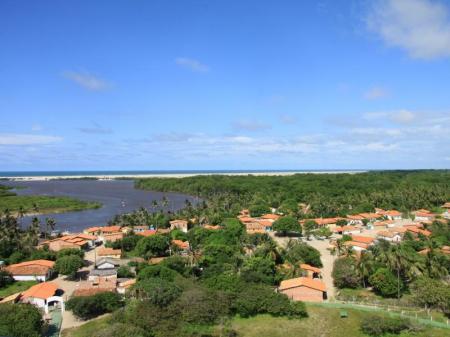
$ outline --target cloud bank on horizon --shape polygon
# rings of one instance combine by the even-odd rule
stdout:
[[[282,7],[275,1],[267,1],[262,5],[258,1],[217,3],[203,6],[196,2],[180,2],[158,6],[144,1],[131,5],[121,1],[104,5],[81,1],[75,6],[62,3],[34,5],[7,1],[0,4],[0,19],[8,33],[0,36],[0,43],[5,46],[4,62],[9,65],[0,79],[0,161],[0,170],[157,169],[339,169],[450,168],[450,5],[442,0],[378,0],[363,5],[358,0],[343,3],[329,0],[317,5],[288,1]]]

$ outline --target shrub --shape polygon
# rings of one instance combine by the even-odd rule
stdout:
[[[374,274],[369,277],[369,281],[372,285],[375,291],[379,294],[384,297],[391,297],[396,295],[398,291],[398,285],[396,277],[392,273],[391,271],[386,268],[379,268]]]
[[[57,255],[57,259],[66,256],[75,255],[81,257],[79,258],[83,259],[85,254],[83,250],[79,249],[69,248],[65,249],[63,249],[58,252]]]
[[[103,292],[92,296],[82,297],[73,297],[66,302],[66,308],[74,313],[74,315],[80,318],[85,320],[90,319],[96,317],[105,313],[112,312],[123,306],[123,302],[120,295],[110,292]]]
[[[173,270],[168,268],[160,265],[153,265],[155,266],[150,265],[145,267],[138,272],[138,280],[145,280],[153,278],[159,278],[169,282],[172,282],[175,278],[177,274],[178,273]]]
[[[393,318],[385,316],[374,315],[372,316],[366,317],[362,320],[361,325],[361,330],[366,334],[373,336],[380,336],[388,333],[391,334],[400,334],[402,331],[411,329],[412,325],[410,321],[406,319],[398,318]]]
[[[302,232],[302,228],[296,218],[291,216],[284,216],[279,219],[273,223],[273,230],[278,232],[282,235],[286,235],[289,232],[293,232],[301,234]]]
[[[174,284],[161,279],[155,278],[139,281],[133,288],[133,292],[138,298],[147,300],[151,303],[158,306],[162,307],[166,306],[174,300],[181,294],[182,290]]]
[[[166,254],[166,252],[169,248],[169,237],[162,235],[154,235],[152,236],[146,237],[138,241],[136,247],[136,251],[138,255],[145,258],[149,258],[153,256],[162,256]]]
[[[175,271],[183,275],[186,271],[187,259],[181,256],[177,255],[173,255],[163,260],[160,265],[166,267]]]
[[[135,276],[135,275],[130,268],[131,267],[125,266],[120,266],[117,270],[117,277],[122,278],[131,278]]]
[[[360,284],[360,278],[358,275],[355,265],[355,260],[350,257],[343,257],[335,260],[333,267],[332,276],[334,281],[334,285],[339,288],[357,288]]]
[[[292,244],[290,244],[286,252],[285,258],[292,264],[296,264],[300,262],[312,265],[319,268],[323,266],[320,257],[320,252],[316,249],[304,243],[296,242]]]
[[[68,276],[69,278],[73,278],[75,277],[77,272],[84,264],[83,260],[77,255],[67,255],[65,256],[59,257],[56,261],[54,269],[60,274]]]
[[[41,314],[38,308],[30,304],[0,304],[0,336],[21,337],[40,337],[44,324]]]
[[[0,288],[2,288],[12,283],[13,283],[13,279],[10,273],[5,270],[0,270]]]

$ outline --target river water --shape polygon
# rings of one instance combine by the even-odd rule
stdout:
[[[164,208],[158,207],[154,210],[174,211],[178,210],[184,207],[186,199],[195,204],[198,199],[191,196],[175,193],[167,193],[141,190],[135,189],[133,180],[50,180],[48,181],[2,181],[1,184],[5,185],[21,187],[12,191],[20,195],[36,195],[59,196],[66,196],[86,201],[95,201],[102,204],[102,208],[80,211],[51,214],[46,214],[38,216],[42,223],[45,223],[45,218],[50,217],[55,219],[57,225],[56,229],[63,231],[68,230],[72,232],[82,231],[84,228],[94,226],[103,226],[117,214],[127,213],[142,207],[144,207],[151,211],[154,211],[151,207],[152,200],[162,201],[164,196],[169,200],[168,205]],[[31,217],[27,216],[21,220],[22,226],[27,226],[31,222]]]

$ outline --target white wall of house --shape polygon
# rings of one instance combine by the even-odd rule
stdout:
[[[115,265],[111,263],[106,262],[101,264],[100,264],[95,268],[100,269],[111,269],[115,268]]]
[[[44,282],[48,279],[48,275],[13,275],[13,279],[17,281],[39,281]]]

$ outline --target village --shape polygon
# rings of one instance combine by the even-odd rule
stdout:
[[[175,219],[170,222],[170,228],[156,228],[149,223],[133,227],[116,225],[86,228],[82,233],[73,233],[41,240],[36,248],[57,252],[75,250],[84,252],[84,265],[77,272],[75,278],[70,278],[65,275],[58,275],[55,271],[55,261],[39,259],[1,266],[3,270],[10,274],[15,281],[36,281],[37,283],[25,290],[0,299],[0,303],[29,303],[41,309],[45,320],[51,324],[56,324],[59,331],[81,325],[85,322],[77,318],[70,310],[66,310],[65,303],[70,299],[76,297],[92,296],[107,291],[129,297],[136,282],[134,267],[139,263],[157,264],[164,260],[164,256],[148,256],[148,258],[128,256],[122,248],[114,246],[130,234],[142,237],[151,237],[157,235],[168,235],[172,232],[188,233],[191,228],[200,226],[209,231],[222,230],[222,225],[198,224],[195,219]],[[284,216],[273,209],[271,213],[254,216],[246,208],[236,217],[245,227],[246,234],[268,234],[279,246],[284,247],[292,240],[299,240],[317,249],[320,253],[323,266],[319,268],[305,263],[300,264],[302,276],[282,280],[274,291],[284,294],[294,301],[315,302],[329,301],[335,297],[337,291],[333,282],[332,274],[333,264],[337,257],[349,252],[357,256],[363,253],[379,241],[387,241],[393,244],[399,244],[407,234],[418,240],[431,236],[430,226],[435,221],[447,223],[450,218],[450,201],[441,206],[444,212],[437,214],[425,209],[414,210],[407,215],[395,210],[374,209],[373,213],[361,213],[343,217],[304,219],[298,221],[298,226],[303,228],[303,236],[287,236],[279,235],[273,225]],[[199,253],[192,250],[189,241],[172,238],[166,256],[177,255],[186,257]],[[305,235],[305,227],[308,222],[313,225],[312,235]],[[440,248],[442,254],[450,255],[450,246],[444,246]],[[121,275],[123,267],[128,271],[125,276]],[[418,254],[427,254],[428,250],[424,249]],[[319,231],[325,228],[329,231]],[[252,254],[251,250],[245,254]]]

